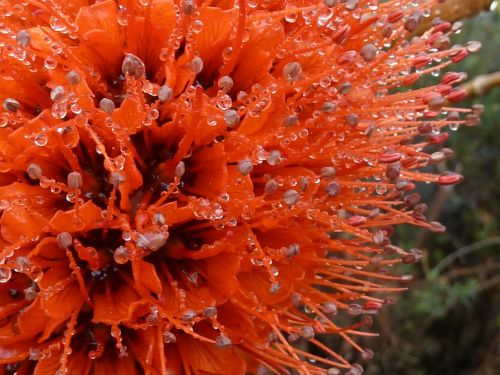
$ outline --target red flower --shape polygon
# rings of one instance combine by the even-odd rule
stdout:
[[[413,1],[325,0],[324,4],[308,1],[212,1],[132,0],[114,1],[4,0],[0,6],[0,99],[4,104],[0,119],[0,283],[0,374],[221,374],[266,373],[336,374],[339,368],[356,375],[362,372],[315,335],[336,334],[366,357],[372,355],[355,344],[355,336],[366,335],[371,318],[387,301],[382,293],[401,290],[397,283],[409,277],[388,274],[386,267],[419,259],[420,251],[406,251],[389,244],[393,226],[404,222],[441,232],[441,224],[427,221],[413,182],[458,183],[462,177],[452,174],[438,176],[418,171],[451,155],[448,149],[438,150],[447,138],[442,128],[476,124],[479,109],[454,109],[448,104],[464,95],[452,86],[464,77],[458,73],[445,74],[440,84],[416,90],[398,90],[467,56],[467,47],[450,47],[449,36],[456,28],[445,22],[436,22],[431,30],[410,42],[406,39],[436,0]],[[303,350],[303,340],[323,351],[321,356]]]

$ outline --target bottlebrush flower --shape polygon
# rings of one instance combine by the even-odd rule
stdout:
[[[3,0],[0,5],[0,102],[0,201],[1,215],[0,318],[0,374],[223,374],[266,373],[335,374],[342,370],[359,375],[363,369],[323,343],[323,335],[336,335],[366,358],[372,354],[355,343],[355,336],[367,336],[372,316],[387,302],[386,293],[403,289],[399,283],[410,278],[387,272],[390,265],[413,262],[421,256],[419,250],[405,251],[389,243],[394,225],[406,223],[442,232],[442,224],[425,221],[425,206],[414,191],[416,181],[452,185],[462,180],[460,175],[423,173],[422,168],[449,158],[451,151],[440,146],[448,139],[443,129],[476,124],[481,108],[459,109],[450,106],[465,94],[454,87],[465,75],[447,72],[436,86],[399,90],[464,58],[477,45],[451,46],[449,37],[457,26],[437,21],[429,31],[408,41],[408,36],[437,0],[395,0],[256,1],[130,0],[113,1]],[[318,350],[306,351],[304,343]]]

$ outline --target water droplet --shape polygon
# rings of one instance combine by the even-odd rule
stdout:
[[[10,267],[11,266],[4,265],[0,265],[0,283],[5,283],[9,281],[12,275],[12,271]]]
[[[195,34],[201,33],[200,32],[202,31],[204,25],[202,21],[200,20],[196,20],[193,22],[192,29]]]
[[[120,5],[118,10],[117,13],[116,19],[118,24],[122,26],[127,26],[128,23],[127,10],[123,5]]]
[[[11,112],[17,112],[17,111],[20,107],[20,103],[16,99],[10,98],[8,98],[4,100],[3,104],[3,108],[8,111]]]
[[[48,144],[48,138],[46,134],[44,133],[39,133],[35,136],[34,141],[35,145],[42,147]]]
[[[73,86],[78,84],[81,80],[80,74],[77,72],[73,70],[69,72],[68,72],[66,76],[66,80],[67,80],[69,84]]]
[[[51,56],[47,56],[44,60],[44,67],[48,70],[54,70],[57,66],[58,64],[55,58]]]
[[[128,262],[129,258],[129,254],[128,249],[124,246],[118,246],[113,253],[113,258],[116,263],[120,264],[124,264]]]
[[[61,32],[63,33],[67,31],[67,28],[63,21],[56,17],[52,16],[51,16],[49,20],[50,27],[55,31],[57,32]]]
[[[62,103],[57,103],[57,102],[53,104],[51,108],[51,112],[52,116],[56,119],[63,119],[67,114],[67,105]]]

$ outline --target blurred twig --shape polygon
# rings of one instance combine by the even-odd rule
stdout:
[[[453,22],[467,17],[471,17],[476,15],[482,11],[489,10],[494,0],[447,0],[447,1],[434,7],[431,16],[424,21],[420,26],[417,32],[419,34],[428,29],[434,18],[438,17],[449,22]]]
[[[488,92],[496,87],[500,86],[500,71],[494,73],[476,76],[476,77],[462,85],[461,88],[466,90],[469,96],[483,96]]]
[[[485,247],[500,244],[500,236],[492,237],[458,249],[444,258],[435,266],[431,272],[438,274],[443,270],[450,265],[456,260],[468,254],[481,249]]]

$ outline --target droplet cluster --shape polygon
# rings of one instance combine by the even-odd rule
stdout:
[[[425,218],[427,207],[415,191],[416,183],[458,184],[463,177],[453,172],[437,172],[453,152],[444,146],[450,130],[477,125],[483,108],[478,105],[466,110],[453,105],[468,93],[456,86],[467,77],[464,73],[440,71],[480,49],[479,42],[452,46],[452,36],[461,26],[435,19],[430,30],[419,36],[410,36],[438,0],[344,0],[304,1],[244,0],[228,1],[158,0],[82,2],[6,0],[0,3],[0,220],[1,372],[75,374],[108,371],[117,366],[125,373],[181,374],[185,373],[244,374],[290,373],[359,375],[364,371],[359,362],[375,355],[355,342],[356,335],[371,335],[372,316],[392,301],[386,294],[403,290],[412,275],[397,275],[391,266],[417,262],[423,255],[419,249],[405,250],[390,243],[395,224],[409,224],[442,233],[445,226]],[[340,336],[358,355],[350,356],[322,343],[325,334]],[[412,90],[412,86],[424,75],[439,77],[434,85]],[[315,351],[303,351],[305,342]]]

